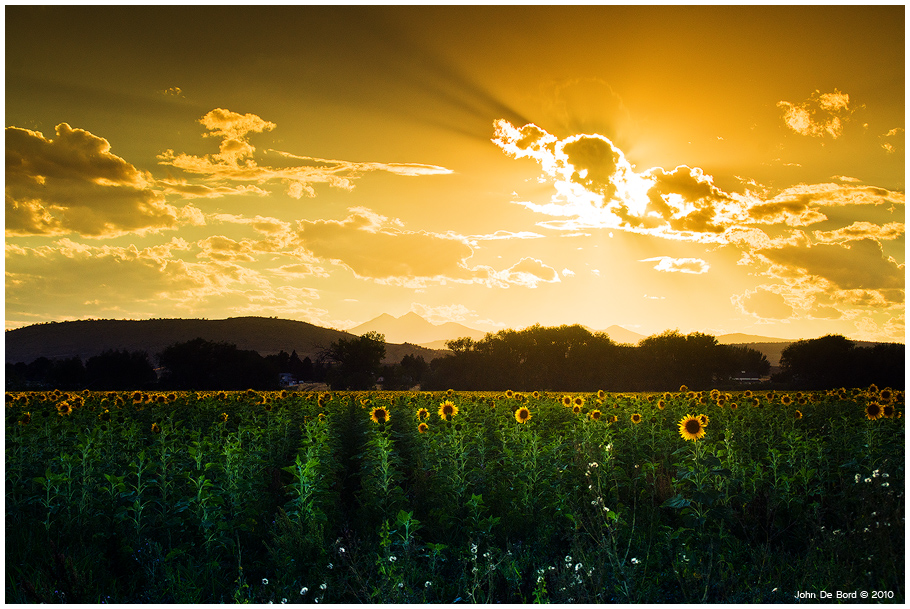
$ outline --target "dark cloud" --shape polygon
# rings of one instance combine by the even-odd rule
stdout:
[[[108,141],[81,129],[74,129],[64,122],[56,127],[56,139],[48,139],[38,132],[12,127],[6,128],[6,230],[9,235],[57,234],[78,233],[85,236],[111,236],[139,230],[176,227],[179,213],[177,209],[165,203],[161,194],[153,189],[151,177],[112,153]]]

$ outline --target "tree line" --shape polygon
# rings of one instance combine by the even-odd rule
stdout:
[[[374,332],[334,342],[321,349],[315,360],[284,351],[263,357],[256,351],[238,349],[234,344],[197,339],[173,344],[158,354],[159,369],[155,369],[145,352],[109,351],[88,359],[84,365],[79,357],[55,360],[42,357],[30,363],[6,364],[6,388],[10,390],[58,388],[65,390],[117,390],[140,389],[179,390],[264,390],[280,388],[280,374],[288,374],[303,383],[325,383],[333,390],[410,389],[418,386],[423,390],[611,391],[676,391],[682,384],[694,390],[735,386],[745,380],[768,379],[771,364],[761,352],[743,345],[722,345],[712,335],[669,331],[643,339],[637,346],[616,343],[603,333],[594,333],[581,326],[542,327],[537,325],[519,331],[503,330],[476,341],[466,337],[447,342],[448,355],[427,362],[420,356],[405,355],[399,363],[383,364],[386,352],[384,335]],[[775,387],[811,389],[876,385],[904,389],[904,345],[891,343],[861,348],[842,336],[830,335],[819,338],[794,342],[783,351],[779,371],[769,378]]]

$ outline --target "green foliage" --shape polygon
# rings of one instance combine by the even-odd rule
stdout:
[[[844,589],[894,591],[893,603],[904,601],[904,459],[903,392],[872,388],[791,394],[674,391],[664,394],[574,394],[349,392],[325,394],[245,391],[193,393],[33,392],[7,395],[6,436],[7,598],[12,602],[189,602],[576,603],[791,602],[796,591],[829,589],[833,580]],[[677,428],[684,416],[706,414],[705,436],[687,442]],[[437,412],[449,400],[459,411],[445,419]],[[369,414],[380,406],[390,415],[377,424]],[[520,423],[514,413],[526,407],[532,416]]]

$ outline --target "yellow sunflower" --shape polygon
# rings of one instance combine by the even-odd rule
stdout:
[[[695,441],[701,438],[705,435],[705,429],[698,417],[691,415],[686,415],[679,423],[679,432],[682,438],[687,441],[690,440]]]
[[[429,428],[427,424],[428,423],[421,422],[418,426],[418,432],[421,433],[425,433]]]
[[[883,417],[888,418],[893,418],[895,413],[894,407],[890,404],[882,405],[882,413]]]
[[[515,415],[516,420],[520,423],[524,423],[528,421],[532,416],[528,408],[526,407],[521,407],[515,411]]]
[[[685,385],[681,385],[679,389],[679,392],[682,393],[686,393],[689,391],[687,386]]]
[[[153,433],[157,434],[161,433],[161,429],[159,425],[157,423],[153,423],[151,427],[152,434]]]
[[[801,419],[803,416],[800,410],[795,410],[794,413],[794,418],[797,419]]]
[[[457,415],[459,411],[458,407],[450,400],[446,400],[446,401],[440,404],[438,411],[438,415],[442,418],[446,420],[453,416]]]
[[[633,413],[631,416],[631,420],[633,424],[638,424],[641,422],[642,418],[640,414],[638,413]]]
[[[58,414],[61,416],[66,416],[70,415],[73,411],[71,406],[68,402],[64,401],[57,405]]]
[[[228,414],[226,413],[221,413],[219,420],[222,422],[226,422],[228,419]]]
[[[657,408],[661,410],[664,410],[665,408],[665,404],[664,400],[659,400],[657,404]]]
[[[30,423],[31,421],[31,413],[29,412],[24,412],[19,418],[17,422],[18,422],[19,425],[26,425]]]
[[[788,406],[792,403],[792,399],[788,394],[784,394],[781,398],[781,402],[784,406]]]
[[[706,427],[709,424],[710,420],[708,416],[703,414],[698,414],[697,417],[702,427]]]
[[[593,411],[589,413],[588,417],[592,420],[598,420],[601,418],[602,414],[600,410],[593,410]]]
[[[561,399],[562,404],[566,407],[571,407],[572,405],[572,400],[571,396],[566,395],[568,396],[563,396],[562,401]]]
[[[581,406],[576,404],[572,408],[573,413],[576,414],[580,414],[582,409],[582,407]]]
[[[511,390],[507,390],[505,394],[507,398],[511,399],[512,398],[514,397],[514,392]]]
[[[430,415],[429,411],[425,408],[421,408],[417,410],[417,415],[418,419],[422,421],[423,420],[429,419]]]
[[[605,390],[599,390],[597,393],[597,395],[598,399],[603,400],[605,399],[606,393],[603,391]]]
[[[576,406],[580,407],[584,406],[585,402],[584,398],[580,396],[574,397],[573,404]]]
[[[389,419],[389,412],[386,408],[382,407],[377,407],[372,409],[370,416],[371,420],[377,423],[386,423]]]
[[[871,402],[865,407],[865,412],[867,419],[873,420],[883,417],[883,412],[882,407],[876,402]]]

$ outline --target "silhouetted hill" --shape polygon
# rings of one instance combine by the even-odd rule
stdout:
[[[7,331],[5,335],[6,363],[31,362],[42,356],[52,359],[79,357],[84,361],[107,350],[145,351],[154,362],[162,350],[172,344],[200,338],[210,341],[234,344],[241,350],[253,350],[264,356],[284,351],[290,353],[295,350],[301,360],[308,356],[314,361],[321,349],[342,338],[353,338],[352,334],[299,321],[257,317],[240,317],[221,320],[183,319],[119,320],[86,320],[39,324]],[[399,362],[404,355],[421,355],[427,362],[445,354],[415,345],[386,344],[386,363]]]

